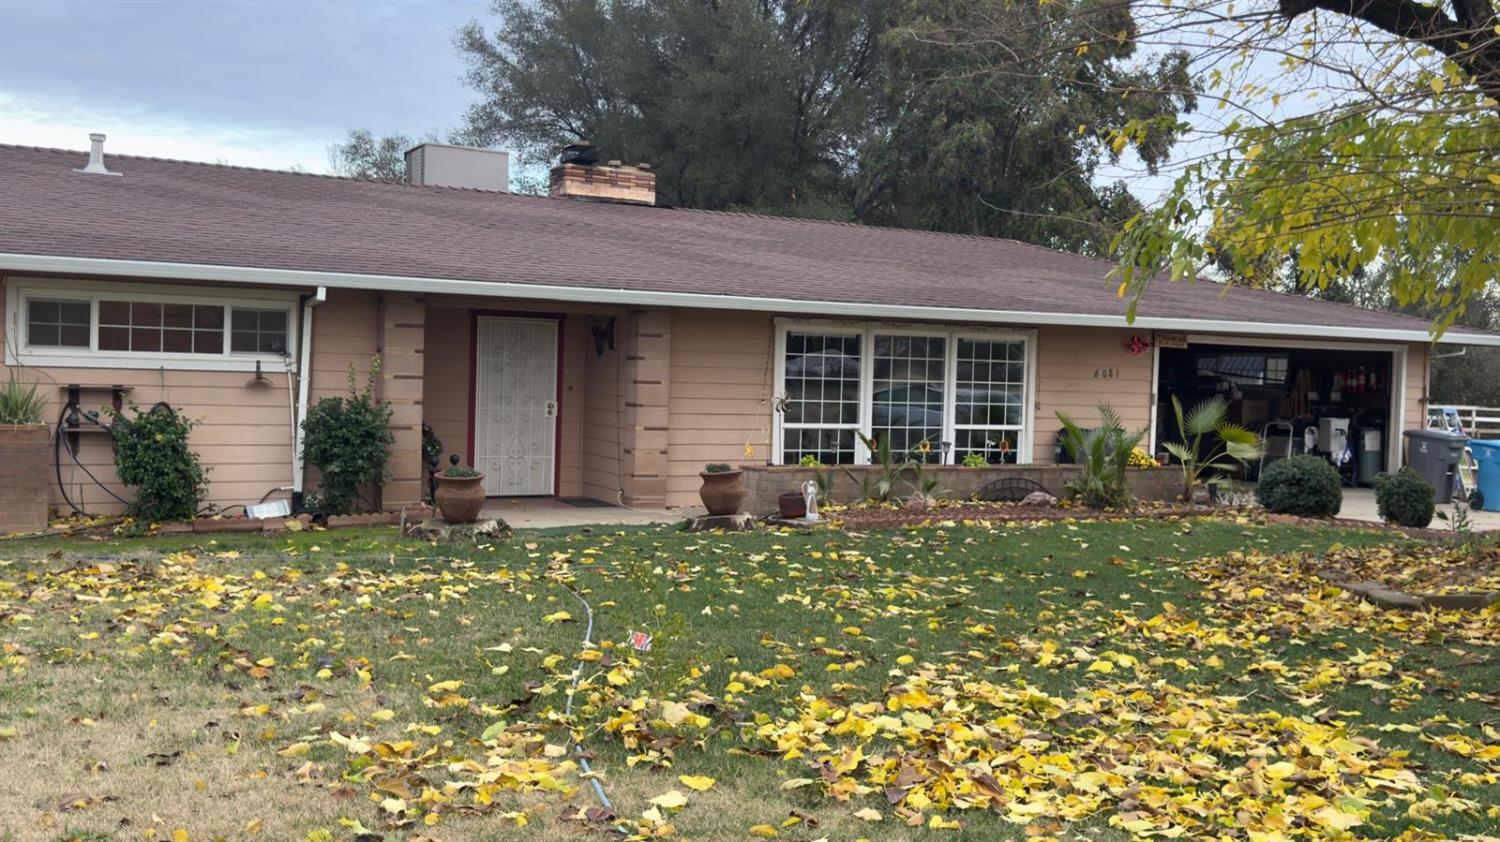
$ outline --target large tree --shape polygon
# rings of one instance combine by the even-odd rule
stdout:
[[[1152,173],[1166,160],[1179,132],[1179,113],[1192,110],[1196,102],[1183,50],[1165,50],[1146,57],[1136,56],[1136,25],[1127,3],[1116,0],[1056,0],[1045,5],[997,3],[992,0],[910,0],[893,8],[887,41],[887,94],[878,133],[867,147],[857,200],[861,219],[958,232],[1010,237],[1071,250],[1104,253],[1123,222],[1142,208],[1123,184],[1102,184],[1097,170],[1102,162],[1118,163],[1127,145],[1110,143],[1127,125],[1145,127],[1130,139],[1133,155]],[[1117,37],[1080,47],[1098,28],[1108,28]]]
[[[1495,290],[1500,274],[1500,18],[1490,0],[1440,0],[1430,5],[1403,0],[1193,0],[1170,3],[1164,0],[1136,5],[1147,45],[1188,45],[1219,119],[1161,202],[1132,221],[1122,239],[1124,294],[1143,295],[1153,278],[1185,279],[1216,263],[1234,282],[1271,283],[1288,267],[1302,285],[1320,289],[1344,280],[1364,266],[1384,266],[1385,290],[1396,304],[1431,311],[1438,331],[1462,315],[1468,303]],[[1101,25],[1089,44],[1109,37]]]
[[[562,146],[581,138],[595,142],[607,157],[650,164],[659,172],[659,199],[671,204],[705,208],[741,207],[818,215],[848,215],[845,178],[865,132],[877,69],[884,0],[642,0],[495,0],[498,27],[491,33],[475,22],[461,31],[457,43],[469,62],[469,77],[483,98],[469,113],[469,139],[486,144],[504,141],[533,162],[548,160]]]
[[[667,203],[704,208],[738,208],[1020,238],[1055,246],[1101,252],[1139,204],[1122,185],[1096,183],[1099,163],[1119,157],[1124,145],[1099,148],[1098,139],[1146,122],[1154,127],[1130,142],[1151,168],[1165,158],[1176,134],[1178,112],[1194,101],[1180,52],[1136,58],[1130,9],[1121,0],[1059,0],[1048,7],[1011,9],[988,0],[538,0],[497,0],[494,31],[472,23],[458,39],[483,100],[469,114],[472,140],[518,147],[533,161],[548,159],[559,147],[580,137],[593,141],[607,157],[652,164],[660,172],[659,195]],[[1076,42],[1087,32],[1069,21],[1079,10],[1098,15],[1122,34],[1110,44],[1078,51]],[[1038,50],[1052,54],[1043,65],[1021,58]],[[1006,28],[1002,38],[990,39],[991,28]]]

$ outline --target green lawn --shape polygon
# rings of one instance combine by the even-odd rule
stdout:
[[[0,752],[0,840],[115,839],[496,839],[662,837],[702,839],[1129,838],[1136,833],[1188,838],[1433,838],[1494,833],[1500,800],[1500,613],[1386,614],[1323,585],[1306,563],[1329,551],[1374,545],[1383,535],[1208,520],[960,527],[867,533],[692,535],[656,530],[524,533],[511,542],[456,553],[369,530],[207,540],[200,537],[0,544]],[[619,818],[604,817],[569,741],[581,744]],[[596,649],[582,647],[585,613],[573,590],[594,605]],[[631,653],[622,643],[633,628],[656,636],[649,654]],[[563,713],[578,655],[587,657],[571,718]]]

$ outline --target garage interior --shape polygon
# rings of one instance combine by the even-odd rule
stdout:
[[[1186,410],[1218,394],[1228,403],[1228,420],[1262,435],[1266,457],[1246,470],[1244,479],[1255,480],[1261,468],[1289,455],[1309,453],[1326,457],[1338,468],[1347,485],[1372,485],[1376,475],[1385,470],[1389,448],[1401,444],[1392,422],[1393,353],[1386,351],[1286,348],[1191,343],[1185,348],[1159,348],[1156,426],[1157,458],[1168,458],[1160,443],[1180,440],[1171,400],[1175,394]]]

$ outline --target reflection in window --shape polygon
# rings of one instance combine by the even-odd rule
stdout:
[[[233,311],[232,319],[231,350],[236,353],[284,353],[287,349],[287,312],[283,310],[272,310],[248,309],[236,307]]]
[[[794,463],[811,454],[824,464],[852,464],[855,458],[856,432],[860,422],[860,382],[861,336],[857,334],[790,331],[786,334],[786,347],[783,372],[785,393],[782,411],[783,461]]]
[[[989,464],[1014,463],[1018,461],[1019,434],[1025,418],[1025,343],[1017,340],[989,340],[959,339],[956,351],[955,462],[961,462],[969,453],[980,453]]]
[[[943,433],[944,389],[947,348],[947,339],[941,336],[914,336],[877,334],[874,338],[871,435],[876,441],[887,442],[894,453],[926,450],[923,461],[938,463],[942,458],[941,443]]]

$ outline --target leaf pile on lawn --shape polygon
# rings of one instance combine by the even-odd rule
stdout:
[[[471,838],[477,830],[553,839],[615,828],[630,838],[909,838],[957,830],[995,838],[1111,833],[1164,838],[1478,838],[1500,818],[1500,734],[1494,727],[1500,612],[1382,612],[1316,577],[1313,555],[1415,566],[1443,564],[1442,551],[1369,546],[1381,536],[1205,521],[1004,525],[868,535],[691,536],[650,531],[551,537],[439,559],[424,544],[318,547],[332,537],[298,536],[274,552],[200,548],[148,560],[0,564],[0,693],[35,718],[0,716],[0,743],[39,752],[36,733],[69,733],[88,708],[57,690],[111,697],[90,722],[136,716],[195,716],[181,755],[154,752],[217,797],[262,780],[283,798],[274,814],[165,818],[173,804],[134,814],[120,761],[97,778],[98,803],[69,814],[121,818],[163,840],[178,823],[205,837],[281,832],[285,838]],[[45,784],[0,778],[0,812],[36,814],[36,802],[4,795]],[[586,611],[573,594],[589,600],[596,620],[594,644],[582,644]],[[649,652],[623,644],[630,628],[657,636]],[[237,771],[190,772],[214,756]],[[593,777],[612,795],[613,812],[594,798]],[[66,746],[58,768],[81,767]]]

